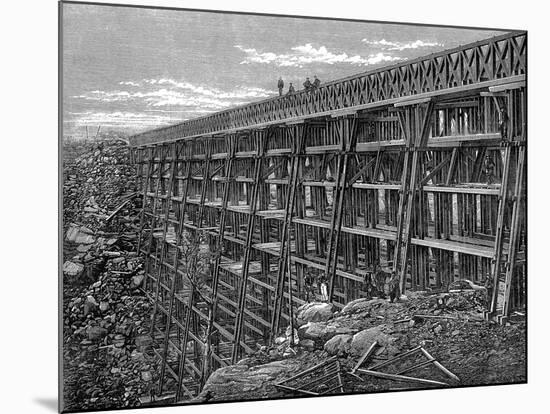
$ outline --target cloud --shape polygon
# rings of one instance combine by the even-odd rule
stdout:
[[[215,109],[221,109],[240,104],[246,103],[246,100],[226,99],[220,99],[213,96],[209,96],[197,94],[190,94],[172,89],[162,88],[153,91],[130,93],[126,91],[101,91],[97,90],[73,97],[76,98],[92,101],[107,103],[117,102],[140,101],[146,105],[156,107],[168,106],[203,107]]]
[[[68,112],[68,116],[63,120],[66,131],[81,132],[87,127],[97,128],[100,125],[104,131],[105,128],[114,130],[138,132],[145,130],[174,124],[201,115],[205,115],[212,112],[208,110],[176,111],[154,110],[146,110],[142,112],[118,111],[111,112],[103,111],[73,112]]]
[[[68,112],[64,122],[67,127],[77,131],[83,130],[85,126],[101,126],[113,129],[125,130],[134,132],[176,123],[189,119],[208,114],[270,96],[276,92],[256,87],[238,86],[230,90],[223,90],[208,86],[166,78],[159,79],[143,79],[139,81],[118,81],[119,88],[112,90],[91,90],[72,97],[83,102],[81,104],[87,105],[88,111]]]
[[[372,46],[378,47],[384,50],[393,51],[401,51],[411,49],[427,48],[438,47],[445,47],[442,43],[433,42],[429,42],[421,40],[417,40],[410,42],[396,42],[388,41],[384,39],[372,41],[365,38],[361,41]]]
[[[274,64],[280,67],[303,67],[304,65],[316,63],[333,64],[348,64],[362,66],[377,64],[383,62],[390,62],[404,59],[399,57],[378,53],[363,57],[359,55],[355,55],[351,56],[344,52],[338,53],[334,53],[330,51],[324,46],[316,48],[309,43],[303,45],[292,47],[290,53],[282,54],[277,54],[270,52],[260,52],[256,49],[252,48],[246,48],[240,45],[235,45],[235,47],[245,53],[245,57],[241,64]]]
[[[74,116],[69,119],[65,120],[65,124],[70,124],[77,128],[86,126],[121,127],[134,129],[139,128],[147,128],[171,124],[182,119],[164,115],[156,115],[144,113],[125,112],[119,111],[107,112],[97,111],[99,112],[89,111],[90,112],[68,113]]]
[[[261,88],[249,87],[239,87],[234,90],[229,92],[220,90],[220,89],[198,85],[194,85],[188,82],[182,82],[171,79],[160,78],[162,79],[144,79],[144,82],[154,85],[170,85],[176,88],[191,92],[198,95],[208,97],[214,97],[218,99],[252,99],[268,97],[275,92]]]
[[[138,86],[142,87],[141,91],[116,90],[112,91],[93,90],[73,97],[79,99],[104,103],[122,102],[141,103],[150,107],[176,106],[185,107],[195,107],[198,112],[210,111],[223,109],[273,95],[274,91],[253,87],[238,87],[230,91],[223,91],[219,89],[192,84],[188,82],[182,82],[171,79],[162,78],[160,79],[145,79],[139,83],[131,81],[119,82],[119,85]]]
[[[139,87],[140,85],[140,84],[135,82],[129,81],[122,81],[118,83],[120,84],[118,85],[123,85]]]
[[[93,101],[110,102],[116,102],[129,100],[133,95],[126,91],[114,91],[110,92],[98,90],[94,90],[80,95],[73,96],[73,98],[89,100]]]

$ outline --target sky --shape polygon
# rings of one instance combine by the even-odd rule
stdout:
[[[92,137],[97,130],[131,134],[175,123],[277,95],[277,79],[283,77],[286,92],[291,81],[298,90],[306,78],[315,75],[323,82],[370,70],[501,34],[493,30],[464,29],[365,22],[358,22],[177,10],[169,10],[77,4],[62,4],[62,85],[63,135],[78,138],[86,137],[86,127]]]

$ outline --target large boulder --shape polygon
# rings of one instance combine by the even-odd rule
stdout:
[[[300,339],[310,339],[314,341],[323,343],[327,341],[333,337],[337,335],[344,334],[353,334],[358,331],[351,328],[336,323],[318,322],[309,322],[299,328],[298,332]]]
[[[140,274],[133,276],[131,282],[131,288],[136,288],[141,286],[145,278],[144,274]]]
[[[356,356],[362,356],[371,346],[376,341],[380,347],[385,347],[389,354],[394,353],[394,346],[395,338],[392,337],[384,332],[384,326],[376,326],[359,332],[354,335],[351,341],[349,354]]]
[[[80,263],[70,261],[66,261],[63,265],[63,274],[70,277],[78,277],[83,273],[84,269],[84,265]]]
[[[348,354],[351,347],[351,343],[353,338],[353,336],[349,334],[340,334],[333,337],[324,344],[324,349],[328,354],[333,355],[344,356]]]
[[[317,302],[313,302],[311,303],[307,303],[298,308],[296,319],[299,327],[309,322],[322,322],[327,321],[332,318],[333,314],[333,305],[329,303]]]
[[[246,364],[233,365],[221,368],[212,373],[206,382],[201,394],[195,400],[195,402],[239,400],[248,399],[271,398],[278,395],[279,391],[272,384],[287,376],[296,369],[296,362],[291,359],[287,359],[251,367]]]
[[[91,341],[98,341],[105,337],[108,333],[108,330],[104,328],[97,326],[90,326],[87,331],[88,339]]]
[[[375,307],[384,306],[388,303],[386,300],[378,298],[374,299],[361,298],[350,302],[342,309],[342,314],[352,314],[360,312],[365,312],[370,311],[371,308]]]
[[[79,244],[90,244],[95,242],[95,239],[93,235],[93,231],[86,227],[82,226],[78,226],[73,224],[68,228],[66,235],[66,240]]]
[[[470,290],[486,290],[485,286],[481,286],[476,284],[470,280],[466,279],[461,279],[463,280],[456,280],[449,284],[448,289],[450,291],[457,290],[455,291]]]
[[[66,233],[66,238],[69,242],[70,241],[74,242],[76,238],[80,231],[79,226],[72,224],[69,228]]]
[[[95,238],[91,235],[83,233],[79,233],[76,238],[75,241],[75,243],[80,244],[91,244],[95,242]]]

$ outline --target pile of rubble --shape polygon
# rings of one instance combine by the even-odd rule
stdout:
[[[150,303],[139,288],[143,282],[144,276],[142,260],[132,252],[118,251],[119,255],[106,259],[105,267],[98,280],[76,295],[70,295],[64,307],[64,320],[65,394],[67,402],[73,402],[75,408],[82,409],[90,408],[103,409],[139,405],[139,396],[149,393],[152,386],[154,373],[157,371],[154,360],[143,351],[150,343],[147,325],[150,313]],[[67,410],[72,406],[67,403]]]
[[[84,281],[92,281],[103,266],[106,258],[118,255],[117,251],[111,252],[113,246],[117,244],[117,250],[133,251],[139,228],[139,214],[140,200],[137,196],[135,180],[135,167],[130,163],[128,147],[122,141],[102,141],[100,142],[88,142],[86,149],[74,161],[64,166],[63,197],[63,219],[65,233],[64,246],[64,259],[63,272],[67,282],[79,281],[84,273]]]
[[[131,221],[134,231],[124,232],[117,232],[101,230],[94,231],[83,225],[70,224],[65,234],[64,245],[64,255],[66,259],[63,265],[64,282],[68,284],[78,284],[94,282],[103,270],[110,258],[113,265],[124,261],[123,255],[136,250],[137,233],[138,223],[137,210],[133,215],[129,213],[131,218],[126,218],[125,221]],[[130,268],[129,272],[134,271]]]
[[[150,343],[148,324],[151,312],[150,303],[140,288],[144,281],[143,261],[136,253],[140,201],[135,192],[134,169],[129,160],[129,149],[121,142],[107,141],[98,143],[88,143],[86,151],[64,166],[64,231],[63,298],[64,410],[103,409],[138,406],[140,396],[149,394],[157,371],[155,359],[145,352]]]
[[[137,189],[135,181],[135,166],[130,162],[128,145],[121,141],[105,141],[89,143],[86,150],[72,162],[64,164],[63,179],[63,216],[64,224],[77,223],[96,230],[121,203],[125,201],[125,197],[131,196],[136,193]]]
[[[223,368],[213,373],[196,401],[218,401],[289,397],[288,392],[281,389],[278,384],[325,361],[336,357],[340,365],[344,392],[375,392],[399,389],[423,388],[426,384],[405,383],[389,379],[362,377],[352,374],[356,365],[375,343],[377,347],[372,357],[371,365],[390,360],[412,349],[421,347],[458,377],[460,382],[449,381],[434,367],[420,368],[421,381],[445,382],[451,385],[469,385],[526,382],[526,325],[523,317],[513,319],[505,326],[485,321],[482,312],[488,299],[485,289],[463,288],[440,293],[416,292],[393,303],[383,299],[361,299],[351,302],[339,311],[328,303],[309,303],[298,309],[294,323],[294,333],[289,329],[270,347],[260,347],[258,352],[234,365]],[[244,387],[248,392],[238,391]]]

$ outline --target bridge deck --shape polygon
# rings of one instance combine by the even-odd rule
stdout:
[[[134,147],[215,133],[226,133],[246,128],[258,128],[285,122],[294,122],[314,117],[330,116],[347,112],[374,108],[385,105],[392,105],[415,99],[423,99],[443,95],[459,94],[473,90],[493,88],[506,83],[522,81],[526,72],[526,32],[514,32],[389,66],[323,84],[317,91],[310,93],[301,90],[290,96],[276,97],[233,108],[210,115],[189,120],[177,124],[148,131],[132,136],[129,141]]]

